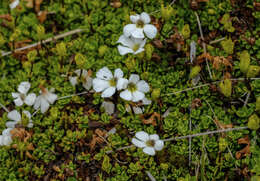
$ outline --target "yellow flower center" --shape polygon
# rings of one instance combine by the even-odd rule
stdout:
[[[111,87],[115,87],[117,82],[117,79],[115,78],[113,78],[109,80],[109,84]]]
[[[148,140],[146,143],[146,145],[150,147],[154,147],[155,143],[155,141],[153,140]]]
[[[140,47],[140,45],[139,44],[135,44],[132,49],[135,53]]]
[[[143,28],[144,26],[144,22],[142,20],[138,20],[136,24],[136,27],[139,28]]]
[[[128,90],[131,92],[135,92],[137,89],[136,85],[133,83],[129,83],[128,86]]]

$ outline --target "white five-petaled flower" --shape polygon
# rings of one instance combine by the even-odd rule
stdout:
[[[124,55],[130,53],[137,54],[142,52],[143,50],[144,52],[144,48],[143,48],[146,42],[146,39],[139,38],[127,37],[123,35],[122,34],[117,42],[117,43],[121,43],[123,45],[118,45],[118,50],[120,54],[120,55]]]
[[[20,122],[22,121],[22,117],[20,113],[16,110],[12,110],[14,111],[9,112],[7,116],[11,121],[6,122],[7,129],[8,128],[15,128],[15,125]],[[27,117],[27,118],[29,122],[28,121],[27,127],[31,128],[33,127],[33,123],[31,119],[31,115],[29,111],[24,110],[24,111],[21,112]]]
[[[112,73],[107,67],[103,67],[103,68],[99,70],[96,74],[96,77],[98,78],[93,79],[93,89],[97,92],[102,92],[102,93],[101,97],[106,98],[106,97],[110,97],[115,93],[116,89],[118,90],[125,89],[127,85],[128,81],[127,79],[123,78],[123,73],[121,69],[119,68],[117,68],[114,72],[114,76]]]
[[[41,113],[45,113],[49,108],[50,104],[53,104],[57,99],[57,95],[53,93],[54,91],[53,89],[49,91],[47,90],[49,89],[47,89],[42,86],[40,86],[41,90],[41,92],[40,90],[41,95],[39,95],[36,99],[34,106],[34,110],[35,108],[36,110],[40,108],[41,112]]]
[[[150,89],[148,84],[143,80],[140,80],[139,75],[135,74],[131,74],[128,82],[126,90],[120,93],[120,97],[128,101],[138,102],[139,101],[145,98],[145,93],[149,92]]]
[[[9,5],[10,9],[14,9],[15,8],[19,5],[20,1],[19,0],[15,0]]]
[[[92,84],[91,72],[84,69],[78,69],[73,72],[78,76],[73,76],[69,77],[70,82],[74,87],[77,83],[78,85],[79,80],[83,81],[82,82],[83,87],[87,90],[89,90],[91,88]]]
[[[145,38],[144,33],[148,38],[152,39],[156,36],[157,32],[157,28],[154,25],[150,24],[149,24],[151,20],[149,15],[145,12],[144,12],[140,15],[138,14],[130,16],[130,19],[133,24],[129,24],[124,27],[123,31],[125,36],[129,37],[130,36],[134,37],[135,38]]]
[[[28,82],[21,82],[19,86],[18,87],[18,93],[12,93],[12,97],[14,98],[14,102],[16,106],[22,106],[24,103],[28,105],[28,106],[32,106],[34,104],[36,97],[37,96],[33,93],[31,93],[27,95],[28,92],[30,88],[31,84]]]
[[[6,130],[5,128],[2,132],[2,135],[0,135],[0,146],[6,145],[10,145],[10,144],[12,141],[12,136],[10,132],[12,129],[13,128],[7,128]]]
[[[149,155],[155,155],[155,151],[159,151],[163,149],[164,146],[164,142],[161,140],[160,140],[158,135],[156,134],[149,135],[149,134],[143,131],[140,131],[135,134],[135,138],[132,139],[132,143],[136,146],[140,148],[143,148],[143,152]]]

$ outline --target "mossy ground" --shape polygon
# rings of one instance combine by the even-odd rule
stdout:
[[[260,94],[260,80],[250,80],[225,82],[221,85],[214,84],[176,94],[169,94],[192,86],[190,72],[194,66],[200,66],[201,84],[231,78],[258,77],[259,73],[241,71],[240,53],[246,50],[250,55],[250,66],[260,66],[260,22],[259,1],[247,0],[209,0],[205,2],[178,0],[172,5],[172,10],[161,9],[170,5],[171,1],[153,0],[121,0],[121,6],[111,5],[112,1],[104,0],[81,0],[43,1],[37,10],[37,1],[30,8],[25,0],[21,0],[21,6],[10,12],[8,0],[0,1],[0,15],[9,14],[9,16],[0,19],[0,51],[7,51],[39,41],[67,31],[80,28],[85,31],[47,44],[0,58],[0,102],[10,110],[15,109],[11,92],[16,92],[18,84],[23,81],[30,81],[33,93],[39,91],[39,85],[54,88],[59,97],[85,91],[81,86],[73,87],[67,79],[77,68],[91,69],[94,77],[96,71],[105,66],[111,69],[121,68],[127,76],[135,72],[150,84],[152,94],[146,95],[154,101],[150,106],[145,107],[144,117],[126,112],[125,107],[127,103],[115,95],[110,100],[116,104],[116,112],[111,116],[104,113],[100,107],[104,99],[96,92],[57,101],[46,114],[37,113],[33,119],[34,127],[26,130],[32,137],[24,142],[14,140],[15,146],[0,147],[0,180],[105,180],[110,181],[149,180],[146,174],[147,170],[158,180],[224,180],[239,180],[260,179],[260,167],[259,130],[244,130],[193,138],[191,144],[191,162],[189,167],[189,139],[166,142],[164,149],[152,157],[144,154],[141,149],[133,148],[106,154],[106,151],[129,145],[135,132],[143,130],[149,133],[157,133],[161,139],[209,131],[221,128],[247,126],[250,115],[259,115],[259,104],[255,103]],[[152,23],[156,25],[158,30],[156,40],[149,41],[144,54],[122,56],[118,53],[116,41],[122,33],[124,25],[130,23],[129,15],[145,11],[152,16]],[[203,54],[203,41],[210,56],[209,65],[212,75],[211,79],[204,57],[192,65],[189,60],[189,45],[192,40],[197,43],[197,56]],[[118,130],[107,138],[107,143],[100,138],[95,145],[93,139],[114,127]],[[144,124],[143,120],[150,118],[155,113],[162,115],[170,108],[170,114],[165,118],[159,116],[154,120],[156,124]],[[240,151],[247,145],[238,144],[238,140],[247,136],[251,153]],[[0,132],[4,129],[8,114],[0,109]],[[205,41],[201,39],[195,12],[199,15]],[[210,45],[210,42],[223,37],[227,39]],[[46,19],[41,23],[42,14],[37,18],[40,12],[46,14]],[[17,109],[35,111],[30,107],[24,106]],[[244,106],[247,92],[251,92],[248,101]],[[192,130],[188,129],[190,119]],[[75,60],[76,55],[81,58]],[[211,57],[225,57],[220,59]],[[241,157],[236,156],[241,153]]]

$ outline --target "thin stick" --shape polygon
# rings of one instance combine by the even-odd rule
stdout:
[[[151,181],[156,181],[156,180],[153,176],[149,171],[146,171],[147,176],[148,176]]]
[[[116,151],[118,151],[130,148],[134,147],[134,145],[131,145],[127,146],[121,147],[115,150]],[[108,150],[110,151],[106,151],[106,154],[109,154],[115,151],[111,150]]]
[[[211,84],[215,84],[225,81],[223,80],[218,80],[220,81],[216,81],[214,82],[208,83],[201,85],[193,87],[178,91],[175,92],[162,95],[162,96],[166,96],[180,93],[195,89],[211,85]],[[243,81],[247,79],[245,78],[239,78],[235,79],[229,79],[232,81]],[[260,78],[247,78],[250,80],[259,80]]]
[[[212,134],[225,132],[234,131],[246,129],[248,129],[248,127],[239,127],[237,128],[231,128],[219,130],[209,131],[210,132],[199,133],[191,135],[184,136],[171,138],[165,139],[162,141],[171,141],[175,140],[184,139],[191,137],[195,137],[200,136]]]
[[[209,42],[209,44],[213,44],[217,43],[226,39],[226,37],[221,38],[216,40],[212,40],[214,41]]]
[[[171,6],[178,0],[174,0],[168,5]]]
[[[16,49],[13,51],[6,52],[2,52],[2,57],[9,55],[18,51],[20,51],[24,50],[38,46],[42,44],[45,44],[50,42],[55,41],[62,38],[84,31],[84,29],[76,29],[71,31],[58,35],[55,36],[42,41],[40,41],[36,43],[20,48]]]
[[[207,52],[206,47],[205,41],[204,43],[204,38],[202,29],[199,17],[196,11],[195,13],[196,17],[199,28],[200,33],[201,37],[202,41],[203,39],[203,44],[202,42],[203,46],[204,54],[208,53]],[[206,57],[206,62],[208,71],[211,79],[212,79],[212,74],[208,63],[208,59]]]
[[[191,121],[192,107],[191,109],[192,99],[190,102],[190,109],[189,107],[190,111],[189,122],[189,128],[191,134],[192,128],[192,119]],[[189,141],[189,167],[191,164],[191,143],[192,139],[190,136]]]
[[[75,96],[83,95],[89,93],[86,91],[79,93],[66,96],[64,96],[57,99],[59,100],[69,98]]]
[[[4,105],[0,103],[0,105],[5,111],[9,113],[10,112]]]
[[[247,105],[250,95],[250,91],[249,93],[248,91],[247,96],[246,98],[243,106],[245,107]]]
[[[239,130],[248,129],[248,127],[238,127],[236,128],[231,128],[219,130],[217,130],[201,133],[194,134],[185,136],[170,138],[162,140],[163,141],[165,142],[170,141],[184,139],[189,138],[206,135],[218,133],[224,132],[235,131]],[[135,147],[135,145],[131,145],[127,146],[121,147],[113,151],[113,150],[106,151],[106,155],[107,154],[113,153],[113,152],[122,150],[130,148]]]

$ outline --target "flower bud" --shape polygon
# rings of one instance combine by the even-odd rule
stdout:
[[[166,21],[168,21],[174,13],[174,11],[172,7],[170,6],[164,7],[163,3],[161,6],[161,14],[162,18]]]
[[[160,89],[158,88],[154,89],[153,90],[151,96],[153,100],[155,100],[159,98],[160,96]]]
[[[253,115],[249,117],[248,126],[249,128],[255,130],[259,129],[260,125],[260,121],[259,117],[255,114],[253,114]]]
[[[108,49],[109,48],[105,45],[103,45],[99,47],[98,52],[99,57],[103,57],[106,52]]]
[[[76,64],[80,67],[84,65],[86,59],[85,56],[80,53],[77,53],[75,56],[75,60]]]
[[[192,67],[189,77],[191,79],[197,76],[201,70],[201,67],[197,65],[197,66]]]
[[[259,75],[260,71],[260,66],[250,65],[247,73],[247,77],[250,78],[257,77]]]
[[[66,56],[67,53],[66,44],[62,42],[56,45],[56,50],[59,56]]]
[[[188,39],[190,36],[190,29],[189,24],[188,24],[184,25],[184,27],[182,29],[181,33],[184,39]]]
[[[147,60],[151,60],[154,49],[153,45],[149,43],[150,44],[145,45],[145,50],[146,58]]]

